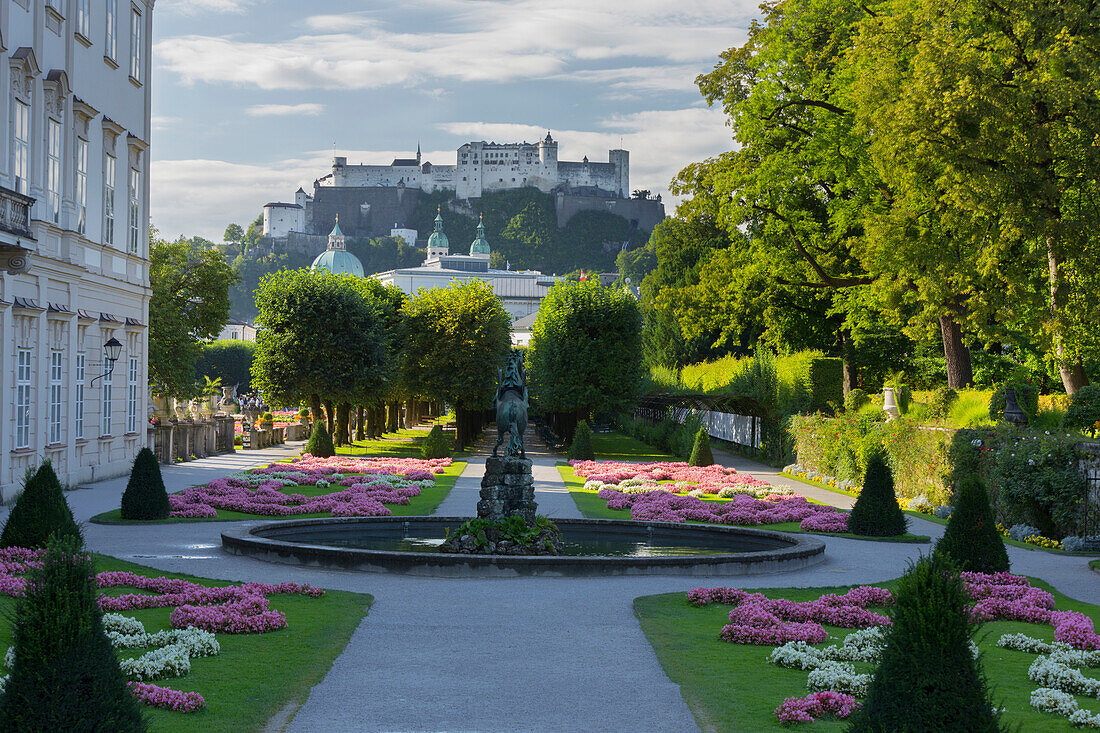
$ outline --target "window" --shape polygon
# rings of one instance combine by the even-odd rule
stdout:
[[[55,223],[59,222],[60,216],[60,188],[61,168],[60,164],[61,148],[61,123],[53,119],[47,119],[47,163],[46,167],[47,209],[48,218]]]
[[[111,434],[112,400],[112,375],[109,370],[107,360],[103,361],[104,374],[102,378],[101,397],[101,436],[108,436]]]
[[[115,168],[116,160],[114,156],[109,155],[105,156],[104,175],[104,225],[103,244],[114,244],[114,196]]]
[[[88,144],[86,140],[77,137],[76,144],[76,187],[77,223],[77,232],[83,235],[86,231],[87,203],[87,180]]]
[[[105,57],[115,63],[117,56],[117,0],[106,0],[106,26],[105,49],[104,53]]]
[[[86,355],[83,353],[77,353],[76,358],[75,407],[74,436],[77,439],[83,438],[84,430],[84,415],[85,411],[84,398],[86,371]]]
[[[15,444],[16,449],[30,447],[31,382],[31,351],[27,349],[17,349],[16,358],[16,388],[15,411],[16,415]]]
[[[63,352],[58,350],[52,350],[50,356],[49,391],[49,443],[54,444],[61,442],[62,426],[62,377],[63,371],[62,366]]]
[[[30,111],[29,105],[16,98],[14,114],[13,146],[15,185],[17,191],[24,194],[29,194],[29,145]]]
[[[89,0],[77,0],[76,18],[75,31],[86,38],[90,38],[90,19]]]
[[[129,188],[129,251],[132,253],[139,253],[140,238],[139,197],[140,175],[136,169],[130,169]]]
[[[137,413],[138,391],[139,359],[132,356],[129,361],[127,406],[127,433],[133,433],[137,432]]]
[[[131,13],[130,44],[130,77],[137,81],[141,81],[141,69],[142,57],[141,53],[142,35],[142,18],[140,13],[134,8]]]

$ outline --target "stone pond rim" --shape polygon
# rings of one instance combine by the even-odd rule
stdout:
[[[686,525],[681,523],[596,519],[556,519],[563,531],[573,528],[645,537],[650,530],[678,535],[687,532],[696,537],[774,545],[765,550],[727,554],[647,556],[529,556],[456,554],[363,549],[278,539],[296,531],[308,533],[314,527],[318,533],[334,529],[352,531],[356,528],[385,530],[404,525],[432,532],[432,536],[443,537],[442,525],[456,525],[469,517],[399,516],[288,520],[231,528],[221,534],[224,551],[272,562],[314,567],[435,577],[601,576],[646,575],[731,576],[787,572],[805,568],[824,561],[825,542],[815,537],[760,529],[714,525]]]

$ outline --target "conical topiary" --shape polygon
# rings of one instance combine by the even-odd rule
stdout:
[[[969,646],[972,630],[967,599],[959,574],[945,554],[936,553],[915,563],[899,581],[892,621],[881,656],[862,709],[851,717],[848,733],[892,733],[896,731],[957,731],[969,733],[991,733],[1000,727],[979,662],[972,656]]]
[[[421,446],[421,454],[424,459],[429,459],[449,457],[452,453],[443,431],[440,425],[437,424],[432,427]]]
[[[335,450],[331,436],[326,428],[323,420],[317,420],[314,424],[313,431],[304,451],[315,457],[325,458],[330,457],[335,455]]]
[[[862,489],[851,511],[848,521],[849,532],[860,535],[873,536],[896,536],[906,533],[907,521],[898,504],[895,496],[892,472],[880,453],[874,453],[869,460]]]
[[[143,731],[148,729],[139,704],[128,689],[114,650],[103,629],[102,615],[97,602],[98,593],[93,564],[78,540],[70,536],[55,536],[49,543],[42,568],[30,573],[27,593],[15,608],[13,635],[14,663],[0,699],[0,731]]]
[[[574,433],[573,440],[568,450],[567,457],[571,460],[594,460],[595,458],[592,442],[592,437],[590,428],[585,420],[582,420],[577,423]]]
[[[135,458],[129,480],[121,501],[121,515],[123,519],[142,520],[154,520],[167,518],[171,510],[169,501],[157,459],[149,448],[142,448]]]
[[[62,488],[49,460],[46,460],[35,473],[25,480],[23,490],[10,511],[8,519],[0,536],[0,547],[12,547],[43,548],[52,534],[56,533],[78,539],[82,538],[81,532],[64,497]]]
[[[977,475],[969,475],[961,480],[958,489],[955,507],[950,517],[944,534],[935,547],[935,552],[947,554],[960,570],[986,573],[1007,572],[1010,566],[1009,559],[1001,536],[997,530],[985,487]]]
[[[688,464],[694,466],[709,466],[715,464],[709,441],[709,435],[705,427],[701,427],[696,435],[690,458]]]

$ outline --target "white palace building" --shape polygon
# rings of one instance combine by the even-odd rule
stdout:
[[[148,234],[151,40],[153,0],[0,0],[0,111],[7,127],[6,144],[0,147],[0,499],[7,502],[19,491],[26,470],[49,458],[63,483],[73,484],[126,474],[137,451],[147,443],[149,283]]]

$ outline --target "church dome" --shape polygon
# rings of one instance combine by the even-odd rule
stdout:
[[[312,263],[310,269],[313,273],[322,268],[336,274],[350,274],[360,277],[364,277],[364,269],[359,259],[353,254],[345,250],[329,249],[317,256]]]
[[[437,211],[437,216],[434,221],[435,229],[428,239],[427,246],[429,250],[438,249],[449,250],[449,241],[443,231],[443,221],[440,212]]]
[[[490,253],[490,247],[488,242],[485,237],[485,232],[483,223],[479,218],[479,224],[477,228],[477,235],[470,246],[469,254],[472,256],[477,255],[483,255],[488,256]]]

